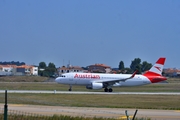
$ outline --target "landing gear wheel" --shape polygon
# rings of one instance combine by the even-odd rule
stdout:
[[[105,87],[104,92],[108,92],[109,91],[107,87],[106,89]]]
[[[109,92],[112,92],[114,90],[111,88],[109,88]]]
[[[69,91],[72,91],[72,85],[69,85],[70,89],[69,87]]]

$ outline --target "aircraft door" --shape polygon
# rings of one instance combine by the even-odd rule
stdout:
[[[68,78],[69,76],[69,82],[72,84],[76,84],[76,82],[74,78],[73,80],[73,75],[69,75]]]

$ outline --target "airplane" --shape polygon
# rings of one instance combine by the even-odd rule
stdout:
[[[166,58],[162,57],[157,60],[157,61],[148,71],[141,75],[135,73],[138,71],[136,71],[132,74],[113,74],[95,73],[67,73],[63,74],[55,79],[56,82],[60,84],[67,84],[70,86],[69,91],[72,91],[72,85],[81,85],[86,86],[87,89],[100,89],[104,88],[104,92],[113,92],[113,91],[112,87],[131,86],[136,86],[145,85],[153,83],[155,83],[167,80],[167,78],[163,76],[162,77],[162,72],[163,68]]]

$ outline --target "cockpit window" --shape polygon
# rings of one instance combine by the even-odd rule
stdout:
[[[67,77],[65,75],[61,75],[60,77]]]

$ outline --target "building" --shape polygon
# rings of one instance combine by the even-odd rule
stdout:
[[[0,76],[4,76],[13,75],[13,71],[16,69],[16,65],[0,65]]]
[[[0,65],[0,70],[1,74],[0,75],[2,74],[3,75],[38,75],[38,67],[37,66],[25,65],[18,66],[14,65]]]
[[[111,67],[104,64],[96,64],[88,66],[88,71],[94,73],[111,73],[112,70]]]
[[[18,72],[23,73],[22,76],[23,74],[26,75],[38,75],[38,67],[37,66],[29,65],[20,65],[22,66],[17,66],[16,69],[16,73],[20,73]]]
[[[82,67],[76,66],[67,65],[67,67],[63,66],[57,69],[59,75],[63,74],[64,73],[77,72],[83,73],[84,71],[84,69]]]
[[[16,68],[16,65],[0,65],[0,71],[8,72],[12,72],[13,69]]]
[[[172,68],[166,68],[168,69],[163,69],[163,72],[164,76],[171,77],[180,77],[180,69]]]

